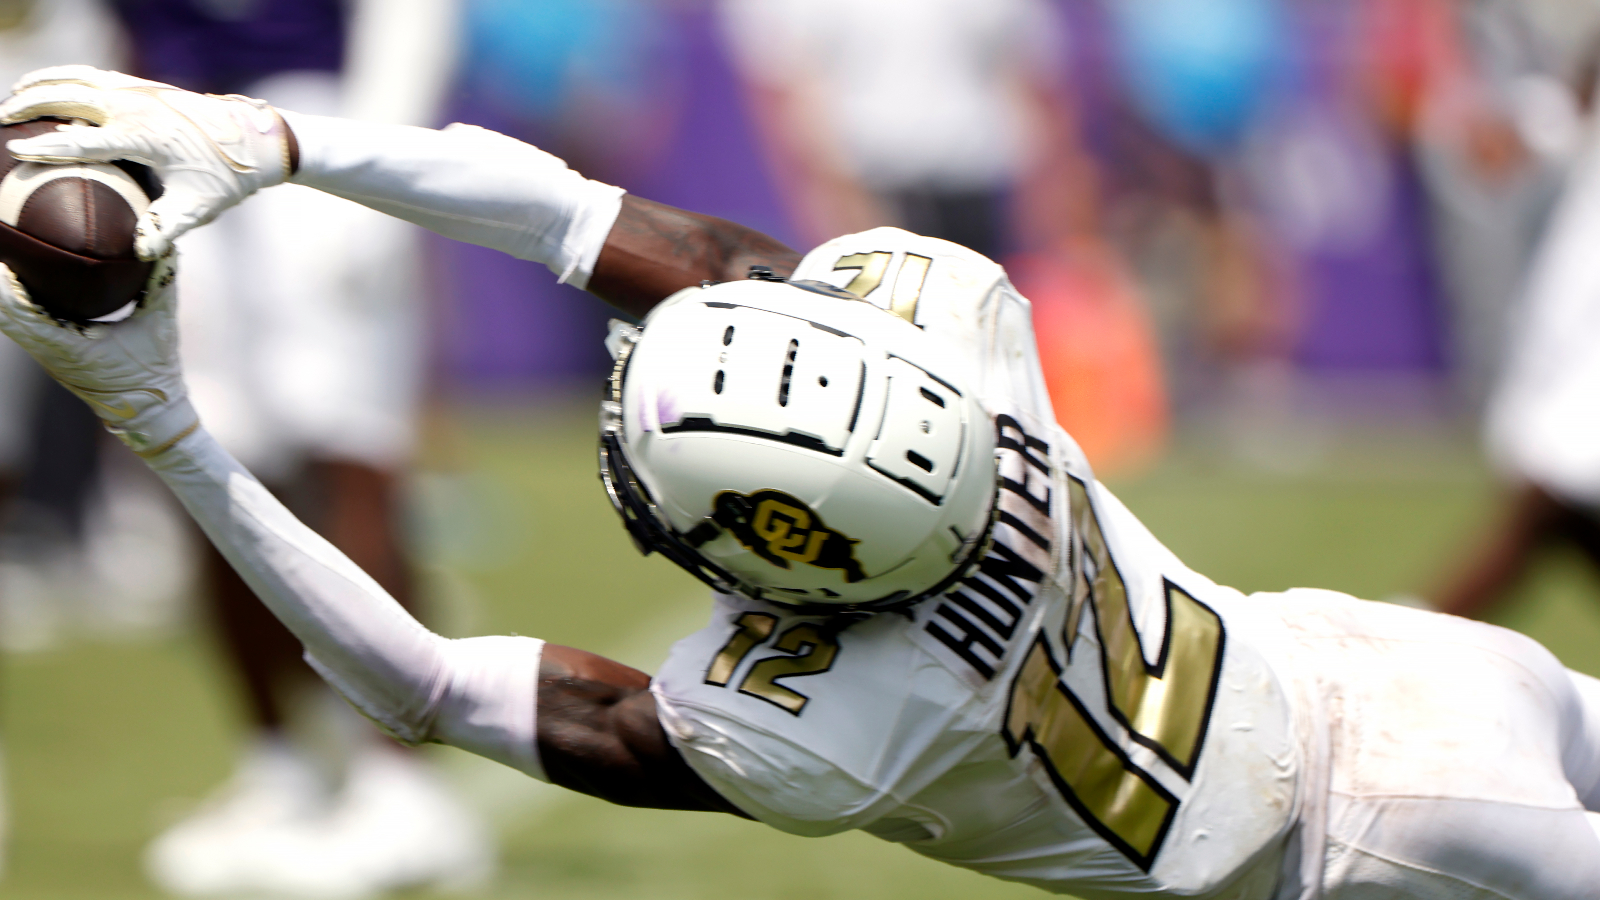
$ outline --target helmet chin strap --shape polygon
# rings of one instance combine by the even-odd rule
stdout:
[[[715,590],[759,597],[759,588],[754,589],[706,558],[663,520],[648,492],[633,473],[621,445],[621,437],[617,431],[602,431],[599,451],[601,476],[609,497],[637,549],[644,555],[656,552],[697,577]]]

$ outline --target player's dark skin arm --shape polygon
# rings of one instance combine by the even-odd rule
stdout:
[[[745,815],[705,784],[670,743],[658,718],[654,696],[649,692],[649,675],[592,653],[563,646],[545,645],[541,666],[537,716],[539,749],[546,773],[552,783],[622,805],[664,809],[719,811]]]
[[[621,212],[600,254],[587,289],[628,314],[640,317],[673,292],[707,281],[719,282],[744,279],[752,265],[766,265],[779,275],[791,275],[802,255],[765,234],[723,219],[682,210],[629,194],[623,197]]]
[[[658,717],[649,675],[594,654],[568,647],[546,645],[541,666],[537,716],[539,749],[547,775],[553,783],[623,805],[670,809],[722,811],[745,816],[705,784],[670,743]],[[625,312],[641,317],[668,295],[703,282],[743,279],[752,265],[763,265],[784,276],[793,273],[801,255],[767,235],[734,223],[625,194],[620,215],[606,241],[589,282],[589,290]]]

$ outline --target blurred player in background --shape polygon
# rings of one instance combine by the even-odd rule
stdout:
[[[6,350],[0,353],[0,470],[4,470],[6,507],[0,540],[0,645],[13,649],[31,649],[47,644],[53,635],[70,582],[77,573],[89,495],[99,459],[97,433],[35,367]],[[16,78],[45,58],[59,63],[98,59],[113,63],[121,59],[116,24],[97,0],[57,4],[28,2],[5,5],[6,27],[0,34],[0,76]]]
[[[1247,151],[1275,123],[1271,114],[1289,93],[1286,59],[1292,54],[1294,5],[1272,0],[1107,0],[1082,4],[1090,20],[1105,30],[1105,57],[1095,100],[1102,120],[1094,138],[1104,172],[1108,233],[1133,265],[1161,327],[1176,405],[1217,400],[1225,432],[1244,454],[1257,452],[1250,438],[1263,429],[1277,429],[1288,398],[1298,299],[1284,241],[1262,214],[1261,196],[1246,173]]]
[[[1076,146],[1058,139],[1071,136],[1056,84],[1061,68],[1061,26],[1045,0],[1002,0],[980,4],[950,0],[930,4],[892,0],[728,0],[720,5],[725,29],[743,73],[780,182],[807,242],[888,222],[953,241],[995,258],[1009,248],[1008,207],[1011,192],[1055,208],[1057,220],[1092,198],[1086,175],[1049,181],[1048,170],[1083,162]]]
[[[1044,365],[1059,418],[1071,428],[1097,466],[1108,471],[1149,459],[1163,442],[1166,415],[1160,361],[1142,301],[1118,254],[1105,242],[1099,199],[1100,174],[1082,146],[1071,92],[1066,89],[1065,24],[1059,9],[1044,0],[909,2],[905,0],[726,0],[719,6],[724,34],[736,60],[777,181],[805,242],[890,223],[1007,261],[1008,270],[1035,303]]]
[[[1428,3],[1414,30],[1432,34],[1414,38],[1413,98],[1389,102],[1398,126],[1409,130],[1430,205],[1429,225],[1443,293],[1449,302],[1450,362],[1458,400],[1475,414],[1482,412],[1506,358],[1508,316],[1524,289],[1529,269],[1579,145],[1583,128],[1577,94],[1600,21],[1600,5],[1536,0],[1478,0],[1472,3]]]
[[[423,349],[418,235],[412,227],[336,197],[297,187],[229,215],[183,241],[184,351],[196,402],[221,440],[320,531],[413,609],[417,595],[404,530],[401,482],[415,445]],[[361,896],[391,888],[482,879],[493,863],[484,829],[417,756],[393,747],[336,701],[303,663],[298,642],[271,617],[223,559],[210,549],[203,562],[206,616],[241,687],[251,733],[231,780],[200,809],[155,840],[145,859],[152,879],[168,891],[194,896],[252,893]],[[457,14],[453,0],[257,0],[118,0],[138,66],[152,77],[212,93],[247,93],[290,106],[374,122],[433,124],[454,67]]]
[[[562,154],[620,184],[649,178],[675,134],[706,142],[704,123],[686,123],[682,103],[686,93],[678,52],[685,39],[680,19],[685,6],[648,0],[473,0],[465,4],[464,53],[451,116],[543,146],[559,147]],[[577,290],[545,280],[535,265],[467,244],[437,243],[431,250],[440,288],[449,299],[442,312],[439,368],[449,370],[458,389],[536,386],[536,391],[563,390],[576,378],[586,385],[609,365],[602,348],[574,336],[604,329],[604,311],[573,300]],[[731,193],[743,189],[735,178],[722,178]],[[430,475],[440,475],[436,454]]]
[[[1461,556],[1462,561],[1429,604],[1456,615],[1483,616],[1509,595],[1539,553],[1557,544],[1571,544],[1600,569],[1600,271],[1594,247],[1600,239],[1600,135],[1595,118],[1595,40],[1600,37],[1600,10],[1585,22],[1591,52],[1577,58],[1569,53],[1561,70],[1570,88],[1573,106],[1582,112],[1579,148],[1555,210],[1537,250],[1510,322],[1505,368],[1489,400],[1485,429],[1489,453],[1507,484],[1485,538]]]
[[[87,499],[97,461],[96,446],[102,436],[94,422],[84,420],[82,407],[14,347],[0,348],[0,647],[38,647],[51,627],[45,623],[59,611],[49,608],[57,600],[46,576],[77,572]],[[98,0],[0,0],[0,79],[8,83],[38,66],[91,61],[114,66],[121,58],[115,23]],[[0,873],[4,870],[7,833],[3,757],[0,753]]]

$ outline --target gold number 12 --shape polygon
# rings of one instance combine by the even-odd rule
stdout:
[[[916,310],[932,261],[930,257],[907,253],[893,282],[888,310],[916,325]],[[843,289],[865,299],[882,284],[893,256],[892,252],[878,252],[852,254],[840,258],[834,267],[834,271],[858,270],[856,275]]]
[[[1169,580],[1164,585],[1168,619],[1155,664],[1147,662],[1133,618],[1127,586],[1112,556],[1085,482],[1069,476],[1076,579],[1062,639],[1069,653],[1076,640],[1082,615],[1092,605],[1108,711],[1127,731],[1129,739],[1152,750],[1186,780],[1193,778],[1209,722],[1223,659],[1225,632],[1217,614]],[[1093,829],[1143,869],[1149,871],[1181,801],[1133,760],[1120,741],[1105,731],[1061,679],[1062,668],[1042,636],[1036,640],[1012,686],[1002,733],[1013,755],[1030,746],[1065,799]]]
[[[839,650],[836,636],[829,630],[811,623],[801,623],[784,631],[772,645],[786,655],[765,657],[752,665],[739,687],[739,692],[762,699],[798,716],[809,701],[808,696],[776,683],[778,679],[820,674],[830,669]],[[714,686],[726,686],[743,660],[758,646],[770,637],[778,622],[777,617],[766,613],[746,612],[737,619],[735,632],[714,658],[704,682]]]

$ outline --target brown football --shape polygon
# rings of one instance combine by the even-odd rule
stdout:
[[[111,314],[139,297],[151,273],[154,264],[138,260],[133,249],[136,219],[160,191],[146,167],[130,163],[49,165],[17,161],[8,151],[0,153],[0,261],[9,266],[28,291],[33,302],[59,319],[82,322]],[[54,129],[61,121],[44,119],[0,127],[0,146],[9,141]]]

